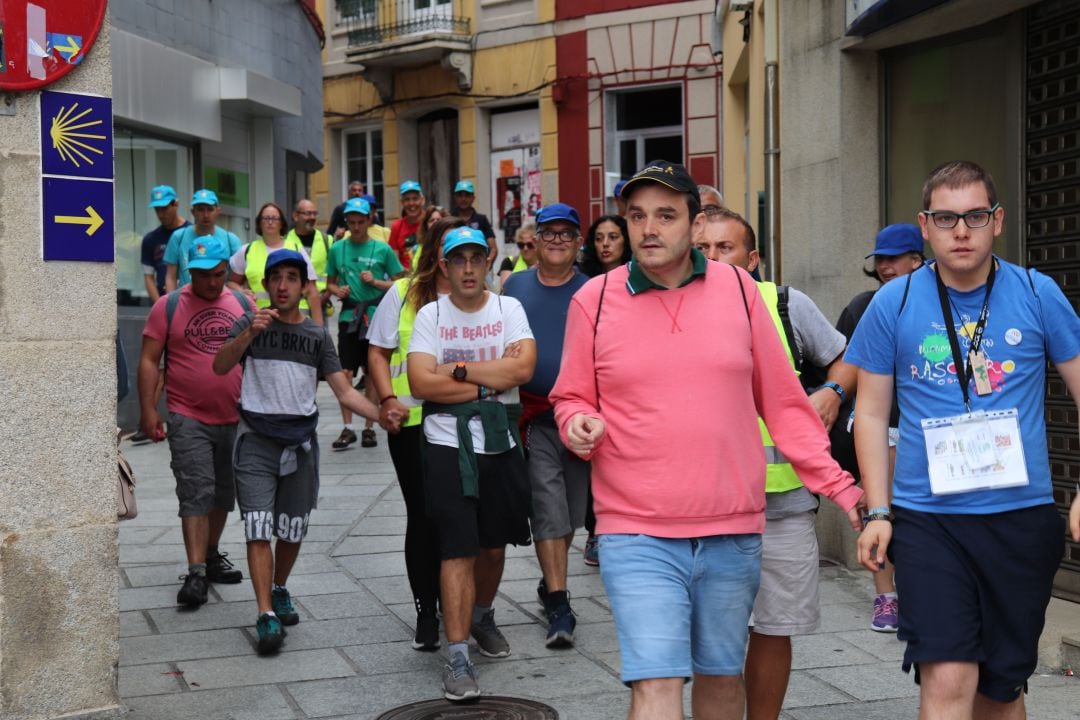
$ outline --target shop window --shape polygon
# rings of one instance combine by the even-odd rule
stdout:
[[[344,157],[343,161],[344,179],[346,183],[358,180],[364,184],[366,193],[375,196],[378,208],[384,208],[383,155],[382,133],[381,129],[368,129],[346,131],[343,145]]]
[[[606,155],[607,173],[627,179],[651,160],[662,159],[682,163],[684,156],[683,102],[681,85],[667,85],[611,91],[606,95],[606,116],[609,120],[606,130]]]
[[[159,225],[155,212],[148,206],[151,188],[157,185],[171,185],[177,192],[182,217],[190,219],[189,204],[194,190],[192,181],[193,173],[191,148],[186,145],[145,135],[123,127],[114,127],[115,173],[115,257],[118,305],[140,305],[148,302],[140,257],[142,236]]]

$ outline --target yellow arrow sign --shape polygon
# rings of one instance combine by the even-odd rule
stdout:
[[[104,221],[100,215],[96,212],[92,206],[86,206],[87,216],[71,216],[57,215],[54,219],[56,223],[63,224],[77,224],[86,225],[86,235],[91,236],[100,228]]]
[[[54,48],[62,53],[69,53],[68,61],[81,50],[81,48],[77,41],[71,36],[67,36],[68,45],[56,45]]]

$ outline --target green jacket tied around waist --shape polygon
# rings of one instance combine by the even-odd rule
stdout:
[[[458,463],[464,497],[478,498],[478,465],[472,437],[468,424],[472,417],[480,416],[485,438],[485,453],[500,454],[511,449],[507,434],[510,433],[519,451],[523,452],[518,422],[523,410],[521,404],[505,404],[493,401],[476,401],[464,403],[446,404],[426,400],[423,405],[423,417],[443,413],[455,416],[458,442]]]

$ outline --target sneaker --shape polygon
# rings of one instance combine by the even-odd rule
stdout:
[[[470,632],[472,636],[476,641],[479,652],[486,657],[497,658],[507,657],[511,654],[508,642],[497,626],[494,620],[494,609],[490,609],[479,622],[474,622],[471,627]]]
[[[284,631],[280,619],[266,613],[258,617],[256,628],[258,636],[257,651],[259,655],[267,655],[277,652],[283,643]]]
[[[289,626],[298,624],[299,620],[299,616],[292,604],[290,594],[286,588],[274,588],[272,591],[271,603],[274,611],[282,625]]]
[[[208,598],[208,582],[206,576],[197,574],[190,574],[179,577],[185,581],[182,587],[178,592],[177,597],[177,603],[194,608],[206,603]]]
[[[537,592],[538,600],[541,606],[546,609],[547,598],[548,592],[545,579],[542,576],[537,587]]]
[[[594,567],[599,566],[599,561],[598,538],[594,535],[589,535],[585,543],[583,558],[586,565]]]
[[[152,439],[141,430],[137,430],[129,439],[134,444],[141,444],[149,442]]]
[[[344,449],[349,445],[357,442],[357,435],[352,429],[344,428],[338,437],[332,444],[332,449]]]
[[[434,611],[418,611],[417,620],[412,648],[419,651],[430,652],[437,650],[440,646],[439,629],[439,620]]]
[[[452,701],[463,701],[478,698],[481,694],[478,686],[477,673],[475,666],[461,652],[453,654],[448,664],[444,666],[443,676],[444,694],[445,698]]]
[[[228,554],[219,552],[215,555],[208,555],[206,561],[206,574],[209,581],[218,584],[237,584],[242,582],[243,576],[242,572],[234,568],[233,563],[226,558]]]
[[[361,434],[361,446],[366,448],[375,447],[377,446],[376,434],[373,429],[368,428],[363,430]]]
[[[871,629],[878,632],[889,633],[897,633],[898,625],[898,616],[899,612],[897,598],[880,594],[874,598]]]
[[[549,626],[545,645],[550,648],[563,647],[572,647],[574,642],[574,632],[576,625],[576,617],[567,602],[547,614]]]

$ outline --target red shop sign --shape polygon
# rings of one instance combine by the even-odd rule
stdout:
[[[42,87],[56,81],[81,63],[97,38],[106,10],[107,0],[0,0],[0,91],[24,91]]]

